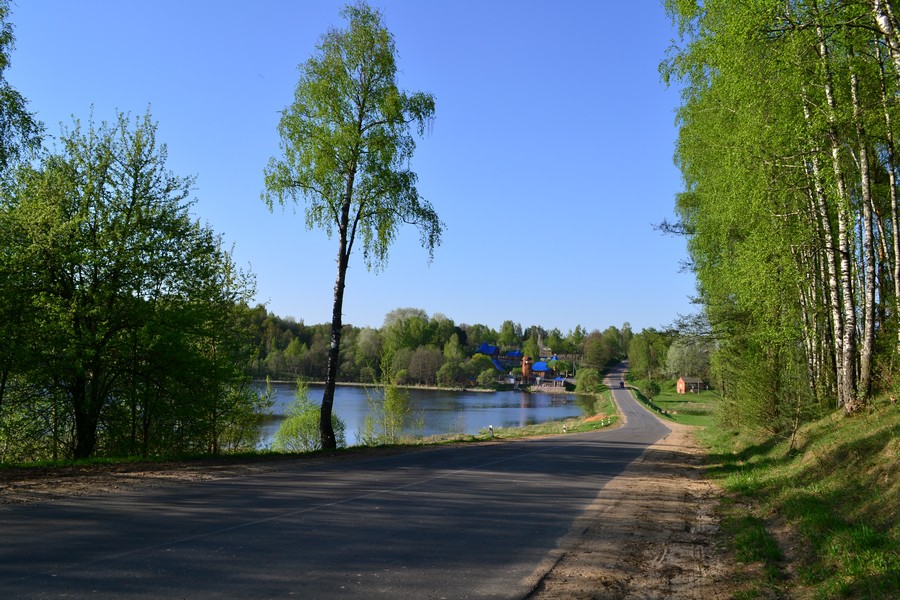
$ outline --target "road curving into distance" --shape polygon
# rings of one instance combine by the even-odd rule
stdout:
[[[349,460],[314,468],[302,464],[260,474],[37,504],[0,506],[0,589],[4,598],[392,598],[524,598],[558,555],[558,547],[608,482],[670,430],[617,385],[622,373],[614,372],[609,381],[626,422],[622,427],[594,432],[497,443],[448,446],[371,459]]]

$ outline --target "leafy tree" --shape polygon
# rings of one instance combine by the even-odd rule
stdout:
[[[452,336],[456,336],[461,345],[465,345],[464,341],[459,339],[462,334],[463,338],[465,335],[455,324],[452,319],[440,313],[435,313],[432,317],[430,321],[431,338],[429,344],[441,349],[449,340]]]
[[[698,277],[698,292],[718,346],[712,364],[735,405],[759,404],[757,424],[769,425],[773,414],[800,413],[803,407],[838,405],[850,413],[868,400],[875,386],[892,387],[900,344],[900,253],[897,166],[895,135],[900,58],[895,10],[886,2],[764,2],[743,3],[670,1],[666,7],[684,35],[662,66],[663,74],[682,83],[677,160],[686,185],[675,206],[681,222],[671,229],[687,234],[692,267]],[[879,382],[875,374],[878,363],[886,369]],[[761,381],[769,382],[764,394],[759,394]]]
[[[495,368],[491,367],[483,370],[478,375],[476,379],[477,384],[482,387],[489,387],[497,381],[498,372]]]
[[[669,347],[666,360],[666,373],[675,378],[682,376],[700,377],[704,379],[708,378],[710,359],[710,349],[709,344],[698,338],[681,337],[673,342]]]
[[[355,359],[360,374],[359,381],[364,382],[376,381],[380,373],[381,365],[380,357],[382,353],[382,336],[380,331],[373,328],[368,327],[361,330],[358,335],[356,348]]]
[[[443,353],[445,361],[460,364],[465,360],[465,353],[463,348],[459,341],[458,336],[454,333],[444,346]]]
[[[0,292],[0,337],[5,341],[0,346],[0,414],[1,418],[8,387],[13,384],[12,376],[33,362],[26,352],[27,340],[35,334],[28,327],[33,317],[27,314],[27,301],[26,292],[29,286],[27,271],[21,268],[23,257],[13,238],[13,225],[5,206],[0,208]],[[10,64],[10,57],[14,44],[13,26],[9,21],[9,1],[0,0],[0,191],[9,179],[11,167],[28,153],[39,149],[44,126],[28,112],[26,99],[6,81],[4,73]]]
[[[535,361],[539,360],[541,356],[540,350],[540,346],[535,338],[530,337],[525,340],[522,349],[523,355],[527,356],[531,356]]]
[[[547,333],[546,343],[552,350],[554,354],[565,354],[569,352],[568,345],[559,329],[555,328]]]
[[[421,346],[412,353],[410,358],[408,370],[409,378],[413,381],[427,385],[434,385],[436,382],[436,375],[444,361],[444,354],[438,349],[431,346]]]
[[[37,151],[40,147],[44,127],[27,109],[27,100],[9,84],[3,74],[10,65],[10,55],[14,46],[13,25],[8,21],[9,13],[9,0],[0,0],[0,178],[5,177],[8,169],[28,153]]]
[[[630,375],[635,379],[645,378],[651,380],[661,378],[668,350],[669,343],[666,335],[653,328],[648,328],[633,337],[629,349]]]
[[[268,205],[305,201],[307,227],[319,226],[338,237],[337,268],[326,381],[322,404],[320,429],[324,448],[335,447],[331,418],[341,339],[343,297],[349,260],[355,243],[360,241],[367,266],[378,268],[386,263],[389,248],[403,223],[414,223],[420,230],[422,243],[431,254],[440,241],[442,224],[432,206],[417,193],[415,173],[408,167],[415,145],[409,126],[416,122],[420,136],[434,115],[434,98],[426,93],[406,93],[397,88],[394,38],[383,24],[381,13],[362,2],[345,8],[341,14],[349,21],[347,29],[333,29],[324,35],[314,56],[300,66],[300,77],[291,106],[284,110],[279,126],[283,156],[280,160],[272,159],[266,169],[264,199]]]
[[[580,369],[576,375],[576,393],[583,394],[593,394],[597,392],[602,382],[599,373],[599,371],[593,368],[585,367]]]
[[[463,381],[465,374],[462,367],[459,363],[448,361],[446,361],[437,372],[437,384],[443,387],[454,387]]]
[[[501,325],[497,340],[501,347],[506,349],[519,347],[523,338],[522,337],[521,325],[515,324],[510,320],[506,320]]]
[[[572,370],[572,365],[569,361],[561,360],[555,360],[552,365],[555,370],[563,376],[567,376]]]
[[[471,348],[477,348],[483,343],[496,343],[498,338],[498,334],[486,325],[480,324],[472,325],[461,325],[461,329],[465,332],[467,341],[467,346]]]
[[[586,336],[587,332],[581,325],[577,325],[574,330],[570,331],[566,338],[568,344],[571,352],[578,353],[583,351],[583,343]]]
[[[425,312],[419,309],[402,309],[402,314],[396,314],[400,309],[387,316],[382,332],[385,347],[388,352],[395,352],[404,348],[412,351],[421,346],[428,344],[433,337],[429,318]]]
[[[483,354],[477,353],[464,363],[463,371],[467,377],[475,379],[482,373],[487,370],[492,371],[496,376],[496,369],[491,358]]]
[[[369,414],[365,417],[360,439],[366,445],[394,444],[399,443],[404,433],[413,430],[421,431],[424,426],[422,417],[414,412],[410,399],[410,391],[400,388],[394,381],[385,381],[381,389],[381,394],[370,394],[368,398]]]
[[[256,401],[247,391],[246,373],[252,354],[247,301],[253,292],[252,280],[235,267],[216,234],[190,218],[188,197],[194,180],[175,176],[165,169],[166,149],[155,142],[156,127],[148,115],[134,121],[121,114],[115,123],[62,132],[60,153],[45,155],[38,164],[17,169],[12,194],[2,199],[5,255],[15,257],[28,282],[18,298],[29,321],[26,329],[42,341],[38,346],[26,341],[18,347],[33,359],[32,365],[18,373],[20,380],[42,391],[61,420],[45,428],[47,441],[64,444],[63,455],[85,458],[100,450],[147,452],[154,448],[218,451],[225,437],[237,444],[232,427]],[[39,407],[21,406],[26,412]]]
[[[584,338],[583,346],[584,357],[583,362],[584,366],[600,371],[605,367],[612,357],[609,341],[607,337],[595,330]]]
[[[627,356],[630,344],[633,334],[630,323],[624,322],[622,327],[620,331],[620,343],[621,351],[623,355]]]

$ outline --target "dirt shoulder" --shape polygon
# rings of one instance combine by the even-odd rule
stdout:
[[[560,546],[558,560],[537,586],[529,600],[698,598],[706,599],[733,598],[736,590],[729,555],[716,517],[721,491],[704,477],[704,452],[688,427],[667,422],[673,430],[666,438],[651,447],[623,473],[604,488],[591,508]]]
[[[227,457],[189,461],[143,462],[56,467],[29,467],[0,469],[0,505],[53,501],[80,496],[116,493],[142,488],[175,485],[184,482],[206,481],[274,471],[284,468],[311,468],[366,456],[381,456],[395,453],[419,450],[423,447],[357,449],[297,457],[287,456]]]

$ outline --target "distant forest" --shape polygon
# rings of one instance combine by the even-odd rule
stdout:
[[[424,310],[416,308],[398,308],[387,314],[382,328],[343,326],[339,380],[343,382],[373,383],[387,373],[400,384],[446,386],[487,385],[500,375],[490,358],[477,352],[483,343],[498,347],[500,353],[517,350],[536,359],[557,356],[559,369],[571,373],[575,368],[588,367],[600,370],[611,360],[625,358],[633,332],[627,322],[620,328],[612,326],[602,331],[588,331],[580,326],[564,334],[558,329],[546,329],[537,325],[526,327],[509,320],[503,322],[499,331],[482,324],[457,324],[450,318],[439,313],[429,316]],[[278,317],[261,305],[253,309],[252,327],[257,350],[250,369],[254,379],[293,380],[299,378],[316,381],[325,379],[330,333],[330,323],[309,325],[289,317]]]

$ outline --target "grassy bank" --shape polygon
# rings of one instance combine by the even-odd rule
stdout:
[[[708,474],[719,481],[728,493],[722,504],[722,525],[732,540],[736,558],[744,564],[744,597],[835,598],[900,598],[900,532],[896,526],[900,510],[900,482],[897,475],[900,450],[900,407],[878,400],[866,414],[846,419],[840,411],[800,428],[792,450],[788,439],[743,436],[709,427],[700,435],[710,450]],[[703,416],[687,413],[681,418],[702,420]],[[657,397],[660,406],[676,406]]]
[[[678,395],[673,384],[664,384],[659,394],[650,401],[634,391],[641,401],[665,419],[699,427],[698,434],[710,453],[707,473],[727,491],[721,505],[722,526],[742,567],[743,598],[900,598],[900,534],[897,523],[900,512],[900,468],[900,407],[879,399],[866,414],[847,419],[839,411],[801,427],[791,449],[790,440],[772,436],[739,434],[718,428],[715,417],[718,395],[714,392]]]

